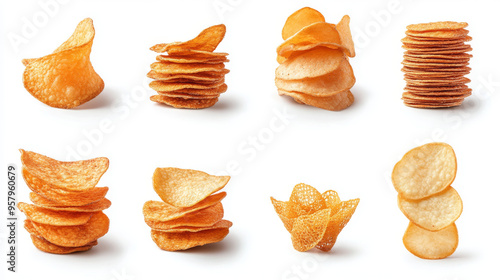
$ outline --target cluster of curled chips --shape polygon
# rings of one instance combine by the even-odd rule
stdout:
[[[330,251],[336,242],[338,236],[342,230],[349,221],[354,213],[359,202],[359,198],[346,201],[341,201],[337,193],[331,189],[322,194],[312,187],[302,183],[295,186],[290,197],[289,201],[279,201],[271,197],[274,208],[287,230],[291,235],[293,246],[296,250],[301,252],[309,250],[315,247],[320,250],[325,251]]]
[[[146,224],[151,228],[151,237],[158,247],[164,250],[171,251],[185,250],[194,247],[217,242],[223,240],[229,232],[232,222],[223,219],[224,212],[221,200],[226,197],[226,192],[218,192],[229,182],[230,176],[214,176],[201,171],[175,168],[156,168],[153,177],[153,185],[156,192],[163,201],[148,201],[144,204],[143,211]]]
[[[156,57],[157,61],[151,64],[151,70],[147,76],[155,80],[150,83],[151,88],[157,91],[158,95],[150,96],[152,101],[169,105],[176,108],[200,109],[210,107],[216,104],[220,95],[226,91],[225,76],[229,71],[225,67],[224,63],[229,61],[227,58],[228,53],[214,52],[214,51],[225,36],[226,28],[224,24],[210,27],[204,30],[194,39],[184,42],[178,42],[155,45],[150,49],[158,53],[169,53],[166,55],[161,54]]]
[[[392,175],[392,180],[395,188],[398,192],[398,205],[403,214],[411,221],[403,237],[403,242],[408,251],[421,258],[428,259],[443,259],[453,254],[458,245],[458,232],[455,223],[462,213],[463,205],[459,194],[451,185],[455,178],[457,167],[456,157],[452,147],[444,143],[430,143],[410,150],[395,166]]]
[[[472,39],[465,28],[469,24],[454,22],[436,22],[430,23],[408,25],[406,33],[406,37],[402,40],[405,51],[402,70],[405,74],[406,86],[402,98],[405,105],[417,108],[441,108],[461,105],[465,98],[471,95],[471,89],[466,85],[471,81],[464,76],[470,72],[469,61],[472,55],[466,53],[473,49],[466,43]]]
[[[80,22],[71,37],[61,45],[51,54],[40,58],[30,59],[23,59],[23,63],[26,67],[23,76],[23,80],[24,86],[35,98],[49,106],[59,108],[67,109],[76,107],[91,100],[100,94],[104,88],[104,83],[100,76],[95,72],[90,61],[90,55],[95,32],[91,18],[87,18]]]
[[[346,14],[337,25],[325,22],[325,18],[320,12],[306,6],[292,14],[287,20],[282,31],[282,37],[285,41],[277,48],[279,66],[275,72],[276,76],[275,81],[279,94],[292,97],[296,102],[328,110],[339,111],[348,107],[355,101],[350,89],[355,85],[355,77],[348,58],[356,55],[349,25],[350,19]]]
[[[22,172],[25,182],[31,190],[30,197],[33,204],[20,202],[17,206],[26,216],[24,227],[30,233],[33,244],[41,251],[57,254],[66,254],[90,249],[97,244],[97,239],[105,235],[109,228],[109,219],[102,211],[110,207],[111,203],[105,196],[109,187],[96,187],[97,183],[108,168],[110,161],[106,158],[97,158],[89,160],[70,162],[63,162],[32,152],[21,150],[21,159],[23,166]]]

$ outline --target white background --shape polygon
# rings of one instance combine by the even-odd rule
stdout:
[[[469,279],[488,276],[497,280],[500,248],[498,218],[500,136],[498,132],[500,76],[497,69],[499,61],[498,12],[500,5],[495,1],[396,1],[396,9],[389,7],[393,1],[253,1],[247,0],[171,1],[70,1],[59,5],[44,23],[41,1],[2,1],[0,9],[0,59],[1,165],[3,175],[8,163],[20,164],[18,148],[35,151],[63,161],[78,152],[84,158],[107,156],[111,166],[98,185],[111,187],[107,197],[114,203],[105,213],[112,219],[109,232],[90,252],[68,255],[50,255],[35,249],[21,223],[19,230],[18,273],[7,273],[4,261],[0,267],[7,279],[217,279]],[[306,5],[319,9],[329,22],[337,23],[345,13],[350,16],[358,56],[350,60],[358,81],[352,90],[357,101],[349,108],[340,112],[332,112],[297,104],[278,95],[274,85],[275,49],[282,42],[281,29],[288,15]],[[454,185],[464,200],[464,211],[458,222],[460,244],[454,255],[444,260],[434,261],[422,260],[407,252],[401,241],[407,222],[396,206],[396,193],[389,180],[393,166],[409,149],[430,141],[444,141],[455,147],[459,169]],[[228,237],[221,243],[185,252],[163,252],[151,241],[149,229],[143,221],[142,206],[146,200],[159,200],[152,188],[151,178],[155,168],[169,166],[197,169],[212,173],[230,173],[233,177],[225,189],[229,194],[223,202],[227,219],[235,222]],[[473,93],[461,107],[441,110],[424,110],[405,107],[400,99],[404,85],[401,63],[403,52],[400,41],[408,24],[443,20],[467,21],[472,38],[471,85]],[[148,99],[154,92],[147,87],[146,74],[156,55],[148,49],[156,43],[189,40],[206,27],[223,22],[227,27],[226,37],[217,50],[230,53],[229,73],[226,78],[229,89],[214,107],[199,111],[175,109],[155,104]],[[105,89],[97,98],[74,110],[53,109],[39,102],[23,88],[21,59],[42,56],[51,52],[71,34],[79,21],[87,17],[93,18],[96,32],[91,58],[94,67],[106,83]],[[308,183],[320,190],[335,189],[343,199],[361,198],[359,207],[330,253],[313,251],[302,253],[294,251],[288,234],[273,209],[269,196],[287,201],[294,185],[301,182]],[[16,47],[8,39],[15,34],[22,36],[23,26],[39,15],[37,30]],[[27,202],[29,189],[20,178],[18,200]],[[6,251],[6,227],[1,226],[1,255]],[[6,190],[2,187],[1,216],[5,215]],[[284,112],[294,117],[284,122],[274,120]],[[258,138],[258,151],[249,143],[254,136]],[[112,129],[99,129],[102,122],[110,124]],[[294,274],[292,268],[298,268],[304,274]],[[228,8],[218,12],[216,6]]]

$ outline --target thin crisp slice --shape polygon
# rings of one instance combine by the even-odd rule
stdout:
[[[161,62],[155,62],[151,64],[151,70],[152,70],[158,73],[171,74],[188,74],[204,72],[211,71],[222,71],[224,68],[224,63],[213,64],[197,63],[184,64]]]
[[[92,212],[76,212],[58,211],[42,208],[35,205],[19,202],[17,206],[26,216],[29,219],[33,221],[41,224],[45,224],[57,226],[69,226],[82,225],[88,222],[92,216]]]
[[[168,81],[169,82],[158,81],[154,81],[150,82],[149,86],[154,90],[157,91],[173,91],[187,89],[206,89],[217,88],[223,85],[224,84],[224,80],[215,83],[209,84],[184,83],[176,83]]]
[[[467,27],[469,25],[465,22],[464,22],[442,21],[438,22],[424,23],[416,24],[412,24],[407,26],[407,30],[418,32],[424,32],[442,30],[457,30],[462,29]]]
[[[159,55],[156,57],[157,61],[161,61],[173,63],[198,63],[215,64],[225,62],[230,62],[228,61],[230,60],[225,57],[207,58],[203,58],[186,56],[164,55]]]
[[[288,232],[292,233],[291,232],[293,228],[293,225],[297,217],[297,215],[290,210],[290,202],[277,200],[272,197],[271,196],[271,200],[275,210]]]
[[[355,49],[349,24],[350,24],[350,18],[348,15],[344,15],[340,22],[335,26],[337,30],[340,37],[341,43],[344,48],[343,50],[344,50],[349,57],[355,57]]]
[[[326,204],[323,198],[321,193],[311,186],[303,183],[300,183],[295,186],[293,190],[289,199],[289,210],[291,215],[295,216],[299,216],[311,214],[326,208]]]
[[[303,215],[298,217],[295,222],[292,229],[291,234],[292,243],[294,248],[298,251],[302,252],[307,251],[313,248],[320,242],[324,235],[326,231],[331,210],[327,208],[308,215]]]
[[[56,245],[49,242],[45,239],[32,234],[31,237],[32,241],[36,248],[44,252],[55,254],[66,254],[78,252],[87,251],[91,249],[92,247],[97,245],[97,241],[92,242],[86,245],[78,247],[65,247]]]
[[[229,232],[229,228],[217,228],[219,229],[214,229],[197,232],[185,232],[171,233],[154,230],[151,230],[151,236],[153,240],[157,245],[161,250],[172,251],[186,250],[194,247],[201,246],[212,243],[220,242],[226,237]]]
[[[457,228],[454,223],[439,231],[427,231],[410,222],[408,227],[404,235],[403,240],[404,245],[408,251],[419,258],[428,259],[443,259],[453,254],[458,246],[459,238]]]
[[[278,91],[280,95],[286,95],[292,97],[297,103],[305,104],[319,108],[332,111],[339,111],[344,109],[352,105],[354,101],[354,97],[350,90],[349,90],[329,96],[321,97],[313,96],[306,94],[298,92],[281,90],[279,89]]]
[[[282,36],[283,40],[286,40],[293,35],[303,28],[317,22],[325,22],[324,16],[318,11],[309,7],[305,7],[298,10],[289,16],[286,21],[282,30]]]
[[[38,207],[52,210],[56,211],[79,212],[98,212],[106,209],[111,206],[111,201],[106,198],[104,198],[96,202],[89,204],[81,206],[66,206],[57,202],[48,199],[34,192],[30,192],[29,196],[31,201]]]
[[[201,109],[208,108],[214,106],[217,102],[219,98],[203,99],[188,99],[177,97],[171,97],[163,95],[154,95],[150,97],[150,100],[159,103],[171,106],[175,108],[188,109]]]
[[[175,228],[188,226],[191,227],[206,227],[211,226],[223,219],[224,212],[223,208],[222,203],[219,202],[214,205],[204,209],[191,213],[179,218],[167,221],[162,222],[153,220],[146,219],[145,221],[147,225],[156,230],[166,230]]]
[[[227,228],[228,229],[232,226],[232,222],[231,222],[227,220],[221,220],[212,225],[208,226],[179,226],[174,228],[166,229],[154,229],[154,230],[173,233],[176,232],[198,232],[208,230],[223,228]]]
[[[198,36],[191,40],[184,42],[178,42],[163,44],[158,44],[150,48],[152,50],[156,52],[161,53],[168,52],[173,49],[190,49],[204,51],[213,52],[224,38],[226,30],[226,26],[223,24],[215,25],[205,29]]]
[[[306,52],[300,52],[295,55],[290,56],[287,60],[278,67],[275,72],[276,78],[284,80],[299,80],[299,79],[316,77],[325,75],[334,71],[338,68],[344,58],[344,54],[341,50],[337,50],[324,47],[318,47]]]

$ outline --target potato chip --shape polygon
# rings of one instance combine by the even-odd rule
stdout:
[[[107,233],[109,228],[109,219],[103,212],[98,212],[92,216],[87,224],[75,226],[56,226],[37,223],[32,221],[34,227],[41,237],[54,244],[65,247],[78,247],[83,246],[101,237]]]
[[[339,111],[344,109],[350,106],[354,101],[354,97],[349,90],[330,96],[321,97],[313,96],[297,92],[281,90],[277,91],[282,95],[286,95],[291,97],[295,99],[295,101],[312,106],[320,108],[327,110],[335,111]]]
[[[324,235],[328,225],[328,222],[331,210],[329,209],[324,209],[316,212],[312,214],[302,215],[297,218],[294,223],[293,228],[291,232],[292,243],[294,248],[298,251],[302,252],[307,251],[313,248],[320,242]]]
[[[67,109],[76,107],[91,100],[101,93],[104,88],[104,83],[100,76],[95,72],[90,61],[90,55],[95,32],[91,18],[87,18],[80,22],[71,37],[51,54],[43,57],[24,61],[27,65],[23,75],[23,80],[24,86],[28,92],[40,101],[51,107],[62,108]]]
[[[323,47],[319,47],[307,52],[303,52],[293,55],[276,69],[276,78],[284,80],[296,80],[321,76],[332,72],[336,70],[344,59],[344,55],[342,51]]]
[[[172,91],[169,93],[185,93],[193,95],[213,96],[214,98],[227,91],[228,86],[225,84],[222,85],[216,88],[204,89],[184,89]],[[162,94],[166,92],[159,92],[160,95],[164,95]]]
[[[427,231],[410,222],[410,223],[404,235],[403,240],[404,245],[409,252],[420,258],[427,259],[443,259],[453,254],[458,246],[459,238],[457,229],[454,223],[439,231]]]
[[[151,69],[157,73],[174,74],[187,74],[204,72],[209,71],[216,71],[224,69],[224,63],[212,64],[197,63],[183,64],[173,63],[159,62],[155,62],[151,64]]]
[[[161,81],[166,80],[164,81],[182,78],[183,79],[189,79],[195,81],[207,81],[211,82],[222,79],[230,70],[225,69],[222,71],[212,71],[196,73],[186,74],[168,74],[160,73],[153,71],[148,72],[147,77],[157,80]]]
[[[325,22],[324,16],[318,11],[312,8],[308,7],[303,8],[298,10],[288,17],[282,30],[282,36],[283,40],[286,40],[293,35],[303,28],[317,22]]]
[[[227,56],[230,54],[223,52],[212,52],[199,50],[191,49],[175,48],[173,48],[169,50],[169,55],[178,56],[200,57],[216,59],[214,58],[222,58]]]
[[[290,210],[290,206],[289,202],[276,200],[272,197],[271,196],[271,200],[275,210],[278,215],[283,223],[288,232],[292,233],[291,232],[293,228],[293,225],[297,217],[297,215],[291,211]]]
[[[336,26],[336,28],[339,34],[341,41],[341,43],[344,48],[344,50],[349,57],[355,57],[355,52],[354,43],[352,37],[352,36],[349,25],[350,23],[350,17],[346,14]]]
[[[193,206],[212,194],[222,189],[229,182],[230,176],[219,176],[211,175],[201,171],[186,169],[174,168],[171,167],[167,168],[156,168],[153,177],[153,185],[156,192],[163,201],[177,207],[188,207]]]
[[[179,207],[173,206],[167,203],[158,201],[148,201],[144,204],[143,211],[144,216],[146,221],[148,220],[160,222],[170,221],[187,215],[188,214],[204,209],[214,205],[221,201],[226,195],[226,192],[222,192],[215,194],[208,197],[196,204],[190,207]]]
[[[214,99],[219,97],[220,96],[219,94],[215,95],[194,95],[186,93],[168,92],[159,92],[159,95],[168,97],[173,98],[193,99],[198,99],[196,100],[205,99]]]
[[[216,229],[225,228],[229,229],[232,225],[232,222],[231,222],[227,220],[221,220],[212,225],[208,226],[179,226],[174,228],[166,229],[153,229],[155,230],[165,232],[175,233],[176,232],[197,232]]]
[[[403,198],[415,200],[425,198],[442,191],[450,185],[455,178],[457,168],[456,157],[452,147],[445,143],[430,143],[413,149],[406,153],[400,161],[395,165],[392,175],[392,181],[395,188]]]
[[[36,235],[30,235],[33,243],[37,249],[38,249],[44,252],[55,254],[67,254],[77,252],[87,251],[91,249],[92,247],[97,245],[97,241],[92,242],[86,245],[78,247],[65,247],[56,245],[49,242],[43,238],[35,236]]]
[[[145,220],[147,225],[153,229],[158,230],[166,230],[181,227],[206,227],[211,226],[223,219],[224,212],[223,208],[222,203],[219,202],[210,207],[187,214],[182,217],[175,219],[161,222],[153,220]]]
[[[171,106],[175,108],[194,109],[202,109],[211,107],[217,103],[218,98],[205,99],[188,99],[176,97],[170,97],[163,95],[154,95],[150,97],[150,100],[159,103]]]
[[[163,82],[161,81],[152,81],[149,85],[150,87],[156,91],[173,91],[185,89],[204,89],[217,88],[223,85],[225,81],[216,82],[218,83],[208,84],[184,83]]]
[[[37,193],[41,195],[50,200],[52,200],[66,206],[81,206],[96,202],[104,198],[109,188],[107,187],[96,187],[87,191],[81,192],[74,192],[57,189],[57,188],[41,179],[37,178],[30,174],[27,170],[23,168],[22,172],[24,180],[28,186],[32,191]]]
[[[458,22],[446,21],[443,21],[439,22],[424,23],[418,24],[412,24],[407,26],[407,30],[411,31],[420,32],[424,32],[442,30],[459,30],[467,27],[469,25],[465,22]]]
[[[19,202],[17,206],[19,210],[23,212],[29,220],[33,221],[40,224],[45,224],[57,226],[67,226],[82,225],[86,223],[91,219],[92,213],[88,212],[76,212],[56,211],[39,207],[21,202]]]
[[[400,194],[398,197],[398,205],[400,209],[411,222],[429,231],[439,231],[452,224],[460,217],[463,207],[461,198],[455,189],[449,186],[445,191],[417,201],[404,199]]]
[[[40,178],[49,183],[53,188],[70,191],[87,191],[95,187],[102,176],[107,170],[109,166],[109,160],[104,157],[80,161],[68,162],[58,161],[34,152],[26,151],[21,149],[21,160],[24,168],[35,177]]]
[[[56,211],[77,212],[98,212],[106,209],[110,207],[112,202],[105,198],[93,203],[81,206],[65,206],[62,204],[49,200],[38,194],[34,192],[30,192],[30,199],[35,205],[39,207]]]
[[[289,201],[290,205],[288,210],[295,216],[309,215],[325,208],[326,204],[321,193],[314,188],[304,183],[300,183],[295,186],[291,194]]]
[[[226,57],[206,58],[193,57],[185,56],[160,55],[156,56],[157,61],[163,62],[178,63],[199,63],[212,64],[216,64],[224,62],[229,62],[229,61]]]
[[[197,232],[181,232],[173,233],[151,230],[151,236],[154,242],[163,250],[169,251],[173,251],[186,250],[194,247],[201,246],[212,243],[220,242],[226,237],[229,232],[229,228],[217,228],[219,229],[214,229]]]
[[[150,48],[152,50],[159,53],[170,52],[171,49],[190,49],[204,51],[213,52],[217,47],[224,37],[226,32],[226,28],[224,24],[215,25],[205,29],[198,36],[191,40],[184,42],[177,42],[165,44],[158,44]]]
[[[330,251],[333,247],[336,242],[338,236],[342,230],[347,224],[350,220],[355,211],[360,200],[358,199],[354,199],[346,201],[339,201],[334,204],[333,199],[327,207],[331,210],[330,215],[325,233],[322,239],[317,243],[316,248],[323,251]]]

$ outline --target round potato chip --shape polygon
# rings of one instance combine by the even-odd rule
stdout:
[[[163,95],[154,95],[150,97],[150,100],[159,103],[171,106],[175,108],[190,109],[201,109],[208,108],[214,106],[217,102],[219,98],[203,99],[188,99],[176,97],[171,97]]]
[[[324,235],[326,231],[331,210],[327,208],[327,209],[320,210],[312,214],[304,215],[300,216],[296,219],[291,232],[292,243],[294,248],[298,251],[302,252],[307,251],[313,248],[320,242]]]
[[[95,72],[90,61],[90,55],[95,32],[91,18],[87,18],[80,22],[77,27],[72,36],[52,54],[39,58],[29,60],[23,75],[23,84],[27,91],[38,100],[52,107],[68,109],[76,107],[91,100],[100,94],[104,88],[104,83],[100,76]]]
[[[183,74],[171,74],[159,73],[153,70],[147,73],[147,77],[157,80],[161,81],[165,80],[165,81],[177,79],[187,79],[195,81],[203,81],[214,82],[224,78],[225,74],[229,73],[229,69],[224,69],[221,71],[210,71],[197,73]]]
[[[183,64],[175,63],[159,62],[155,62],[151,64],[151,69],[157,73],[172,74],[188,74],[204,72],[209,71],[214,71],[212,72],[218,71],[224,69],[224,63],[213,64],[197,63]]]
[[[159,55],[156,57],[157,61],[163,62],[162,61],[166,62],[175,63],[199,63],[212,64],[216,64],[225,62],[229,62],[229,60],[225,57],[207,58],[203,58],[184,56],[163,55]]]
[[[145,219],[147,225],[156,230],[166,230],[175,228],[188,226],[191,227],[206,227],[211,226],[223,219],[224,212],[223,208],[222,203],[219,202],[205,209],[200,210],[187,214],[182,217],[167,221],[158,221]]]
[[[336,94],[331,96],[319,97],[292,91],[287,91],[278,89],[279,95],[286,95],[292,97],[296,101],[300,103],[320,108],[327,110],[335,111],[339,111],[351,106],[354,101],[354,97],[349,90],[342,92]]]
[[[455,179],[457,167],[456,157],[452,147],[445,143],[430,143],[415,148],[406,153],[400,161],[395,166],[392,173],[392,181],[395,188],[402,197],[408,199],[420,199],[425,198],[442,191],[449,186]]]
[[[436,31],[439,30],[457,30],[462,29],[467,27],[469,25],[465,22],[464,22],[442,21],[438,22],[425,23],[417,24],[412,24],[407,26],[407,30],[418,32]]]
[[[36,248],[44,252],[55,254],[67,254],[77,252],[87,251],[91,249],[92,247],[97,245],[97,241],[94,241],[86,245],[78,247],[65,247],[56,245],[49,242],[43,238],[37,236],[32,234],[31,237],[32,241]]]
[[[409,36],[417,37],[422,38],[431,38],[452,39],[463,39],[465,42],[465,37],[466,39],[469,32],[470,31],[463,29],[459,29],[461,30],[441,30],[424,32],[406,31],[405,34]]]
[[[293,35],[303,28],[317,22],[325,22],[324,16],[318,11],[309,7],[305,7],[298,10],[288,17],[282,30],[282,36],[283,40],[286,40]]]
[[[173,91],[187,89],[206,89],[217,88],[223,85],[224,81],[223,80],[216,83],[211,84],[207,84],[185,83],[174,83],[170,81],[165,82],[163,81],[152,81],[149,85],[153,90],[158,91]]]
[[[179,226],[174,228],[166,229],[153,229],[158,231],[174,233],[175,232],[198,232],[208,230],[223,228],[227,228],[228,229],[232,226],[232,222],[231,222],[227,220],[221,220],[210,226]]]
[[[184,42],[177,42],[165,44],[158,44],[150,48],[152,50],[159,53],[169,52],[172,49],[190,49],[204,51],[213,52],[217,47],[224,37],[226,32],[226,27],[223,23],[219,25],[215,25],[205,29],[198,36],[191,40]]]
[[[76,212],[56,211],[39,207],[35,205],[27,204],[20,201],[17,206],[19,210],[23,212],[29,220],[36,222],[40,224],[45,224],[57,226],[69,226],[82,225],[88,222],[92,216],[92,212]]]
[[[350,18],[348,15],[344,15],[340,22],[335,26],[339,34],[341,41],[342,46],[344,47],[343,50],[345,51],[347,56],[351,57],[355,57],[355,52],[354,43],[352,37],[351,31],[349,26],[350,22]]]
[[[219,58],[228,56],[230,54],[223,52],[212,52],[200,50],[192,49],[177,48],[173,48],[168,51],[169,55],[180,56],[198,57],[211,58]]]
[[[93,203],[81,206],[65,206],[57,202],[47,199],[40,195],[34,192],[30,192],[30,200],[38,207],[52,210],[56,211],[77,212],[98,212],[106,209],[110,207],[112,202],[105,198]]]
[[[408,251],[419,258],[428,259],[443,259],[453,254],[458,246],[459,238],[457,229],[454,223],[439,231],[427,231],[410,222],[410,223],[404,235],[403,240],[404,245]]]
[[[58,161],[34,152],[27,151],[20,149],[23,168],[35,177],[44,179],[42,180],[49,183],[52,187],[57,189],[78,192],[87,191],[95,187],[102,176],[107,170],[109,166],[109,160],[104,157],[96,158],[88,160],[69,162]]]
[[[153,185],[156,192],[163,201],[177,207],[188,207],[193,206],[212,194],[222,189],[229,182],[230,176],[219,176],[211,175],[201,171],[186,169],[174,168],[171,167],[167,168],[156,168],[153,177]]]
[[[461,197],[454,188],[448,187],[445,191],[420,200],[409,200],[405,199],[399,195],[398,198],[398,206],[405,216],[413,223],[429,231],[438,231],[443,229],[454,223],[461,215],[463,207]]]
[[[144,217],[146,221],[150,220],[153,221],[162,222],[169,221],[183,217],[189,214],[209,207],[214,205],[218,203],[226,196],[226,192],[221,192],[210,196],[196,204],[190,207],[179,207],[173,206],[165,202],[161,201],[147,201],[143,207],[143,211]]]
[[[197,232],[178,232],[172,233],[159,231],[155,230],[151,230],[151,235],[153,240],[161,250],[172,251],[186,250],[194,247],[201,246],[212,243],[220,242],[226,237],[229,232],[229,228],[217,228],[219,229],[214,229]]]
[[[92,216],[87,224],[75,226],[56,226],[43,224],[32,222],[36,230],[40,235],[42,237],[53,244],[65,247],[78,247],[83,246],[103,236],[108,232],[109,226],[109,219],[103,212],[98,212]]]
[[[171,91],[167,92],[159,92],[158,91],[159,95],[166,96],[172,98],[194,99],[214,99],[219,97],[220,95],[221,94],[213,95],[196,95],[185,93],[178,93],[174,91]]]
[[[336,70],[345,58],[343,52],[340,50],[336,50],[324,47],[318,47],[307,52],[301,52],[293,55],[278,67],[275,72],[276,78],[284,80],[296,80],[321,76],[332,72]]]

